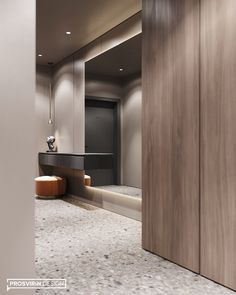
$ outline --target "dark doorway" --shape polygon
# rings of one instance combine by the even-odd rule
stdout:
[[[118,182],[117,168],[118,146],[118,109],[117,102],[93,98],[93,99],[86,97],[85,106],[85,153],[114,153],[114,164],[113,169],[95,170],[85,170],[86,174],[90,175],[92,179],[92,185],[95,186],[117,184]]]

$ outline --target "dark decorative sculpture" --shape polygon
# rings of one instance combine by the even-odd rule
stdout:
[[[48,148],[49,148],[48,152],[55,152],[56,150],[55,146],[54,148],[55,137],[53,136],[48,136],[47,139]]]

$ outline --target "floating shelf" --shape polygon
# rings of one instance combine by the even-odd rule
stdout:
[[[68,168],[81,170],[104,169],[112,169],[114,165],[114,154],[110,153],[65,153],[49,152],[44,153],[39,153],[38,156],[39,165],[51,166]]]

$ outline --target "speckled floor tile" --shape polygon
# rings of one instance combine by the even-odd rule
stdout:
[[[67,278],[67,290],[36,290],[34,294],[55,295],[69,294],[74,295],[129,295],[133,294],[144,295],[232,295],[236,293],[214,283],[146,251],[141,249],[141,223],[137,221],[97,208],[85,205],[80,202],[72,204],[63,200],[36,200],[36,273],[39,278]]]

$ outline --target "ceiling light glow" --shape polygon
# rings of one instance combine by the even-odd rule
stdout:
[[[68,31],[67,30],[66,35],[71,35],[71,33],[72,32]]]
[[[119,71],[121,72],[125,69],[122,68],[120,68]]]
[[[38,57],[42,57],[42,54],[38,54]]]

